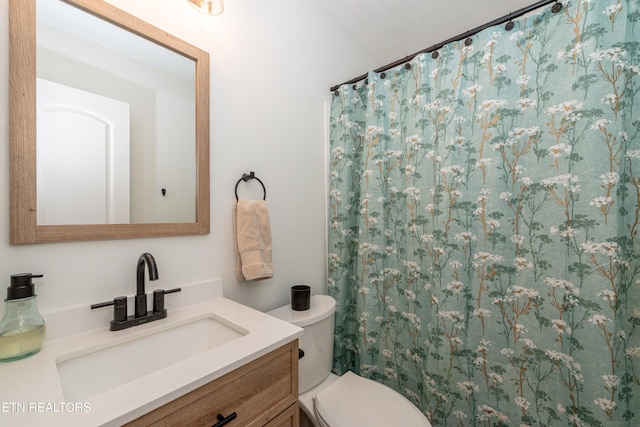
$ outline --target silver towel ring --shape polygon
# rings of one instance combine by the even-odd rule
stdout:
[[[247,182],[253,179],[257,180],[262,186],[264,193],[263,200],[266,200],[266,189],[264,184],[260,179],[256,177],[254,172],[252,170],[249,174],[243,173],[242,178],[240,178],[237,182],[235,186],[235,194],[236,200],[240,200],[238,199],[237,188],[241,181]]]

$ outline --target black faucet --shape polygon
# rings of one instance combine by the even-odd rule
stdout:
[[[147,316],[147,302],[145,288],[145,263],[148,268],[149,274],[149,280],[154,281],[158,279],[158,275],[156,262],[153,256],[149,253],[144,253],[138,258],[137,269],[137,274],[136,276],[137,280],[135,302],[135,317]]]
[[[149,253],[143,253],[138,260],[136,274],[136,294],[134,298],[135,304],[134,315],[127,316],[127,296],[121,296],[117,297],[112,301],[90,305],[92,309],[114,305],[114,317],[110,324],[110,330],[115,331],[124,329],[167,317],[167,311],[164,307],[164,295],[167,294],[181,291],[181,288],[177,288],[168,290],[158,289],[153,292],[153,311],[147,311],[147,298],[145,288],[145,264],[149,273],[149,278],[152,282],[158,279],[158,274],[156,262],[153,256]]]

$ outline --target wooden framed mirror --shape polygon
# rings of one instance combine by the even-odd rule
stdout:
[[[10,164],[10,243],[17,244],[209,234],[210,229],[209,160],[209,54],[101,0],[9,0]],[[100,113],[87,113],[66,99],[56,98],[61,93],[96,95],[98,102],[104,98],[124,107],[119,114],[129,123],[124,128]],[[90,129],[97,129],[97,143],[88,144],[82,125],[68,118],[75,114],[81,121],[88,117]],[[62,21],[50,23],[47,7],[59,8]],[[74,54],[66,52],[55,57],[57,46],[84,47]],[[127,135],[130,145],[122,145],[116,134]],[[99,68],[100,61],[116,65],[111,69]],[[80,160],[80,154],[91,149],[94,154]],[[44,88],[55,97],[46,98]],[[106,46],[106,39],[119,43]],[[90,21],[76,27],[85,17]],[[94,34],[85,36],[88,27]]]

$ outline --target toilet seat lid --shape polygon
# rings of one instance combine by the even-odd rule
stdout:
[[[431,425],[418,408],[398,392],[384,385],[357,375],[351,372],[347,372],[329,386],[317,393],[314,399],[314,410],[319,422],[329,427],[384,426],[431,427]]]

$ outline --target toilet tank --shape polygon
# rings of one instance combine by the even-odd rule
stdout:
[[[321,383],[331,372],[333,361],[333,348],[336,301],[328,295],[312,295],[310,301],[310,309],[303,311],[293,311],[290,305],[283,306],[267,313],[273,316],[291,323],[304,329],[304,334],[299,340],[299,348],[304,352],[304,356],[299,359],[299,393],[303,393]]]

